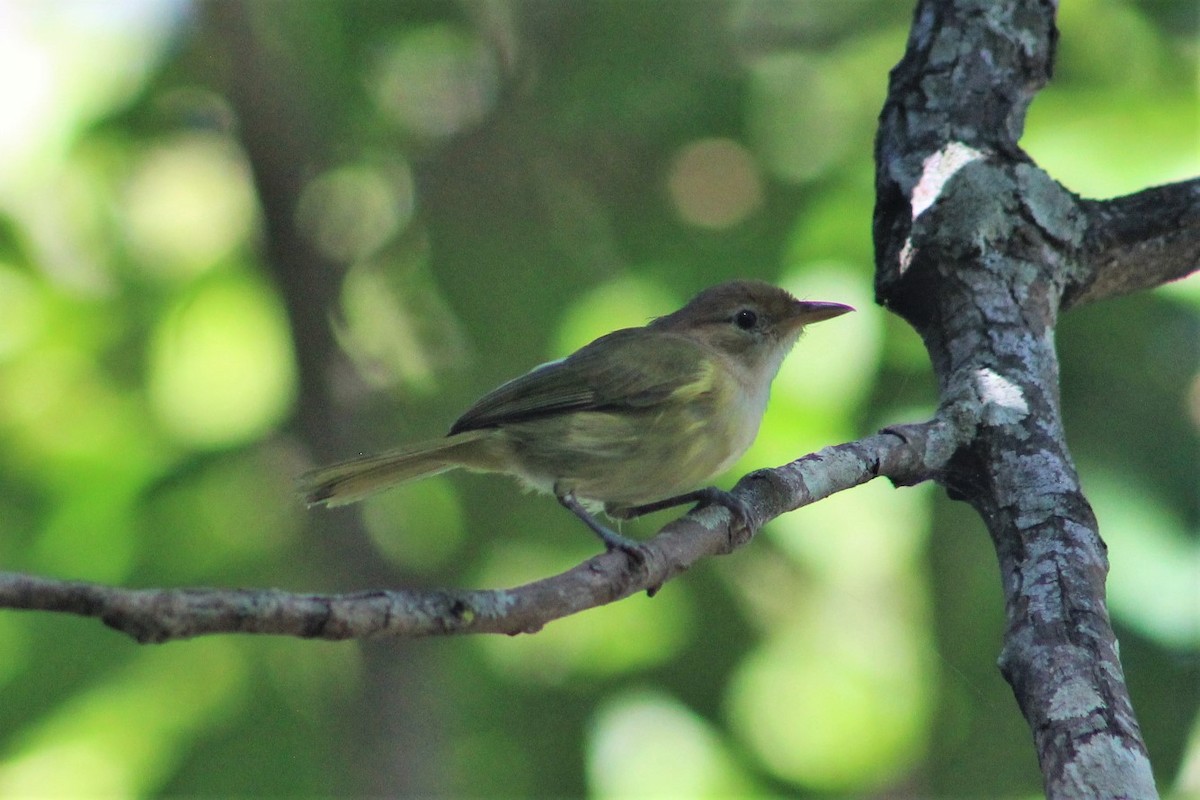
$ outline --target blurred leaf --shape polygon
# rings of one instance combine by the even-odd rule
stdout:
[[[762,646],[744,660],[727,698],[733,723],[742,738],[775,774],[796,783],[828,791],[860,792],[887,783],[914,766],[928,735],[935,678],[928,632],[928,596],[916,574],[918,557],[928,529],[928,491],[897,490],[877,481],[792,513],[771,524],[772,539],[801,562],[810,580],[793,588],[771,584],[771,579],[795,582],[795,577],[777,569],[760,573],[755,580],[743,572],[740,583],[768,637]]]
[[[792,783],[824,791],[864,793],[893,781],[916,767],[921,757],[932,708],[933,674],[918,629],[882,612],[890,607],[885,597],[860,598],[853,610],[828,590],[809,597],[788,628],[776,630],[759,649],[749,655],[730,686],[728,699],[731,721],[738,736],[772,774]]]

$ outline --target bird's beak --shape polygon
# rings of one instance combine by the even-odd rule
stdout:
[[[841,303],[816,301],[797,301],[794,310],[793,319],[797,325],[805,325],[816,322],[827,320],[856,310],[852,307]]]

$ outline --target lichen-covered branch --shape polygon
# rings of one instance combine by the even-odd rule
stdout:
[[[1141,238],[1167,250],[1170,234],[1144,221],[1148,209],[1131,200],[1085,204],[1038,168],[1018,146],[1027,107],[1051,74],[1056,38],[1053,3],[1043,0],[921,0],[904,57],[893,71],[876,143],[877,201],[874,223],[879,300],[915,325],[929,350],[945,403],[978,408],[979,425],[954,455],[940,480],[954,495],[970,502],[986,522],[998,555],[1006,601],[1007,627],[1000,665],[1032,730],[1048,797],[1140,798],[1156,796],[1150,765],[1128,695],[1105,602],[1106,551],[1065,441],[1060,409],[1054,331],[1061,310],[1074,303],[1168,280],[1168,276],[1117,278],[1116,271],[1134,269],[1135,227],[1114,226],[1104,243],[1089,240],[1104,219],[1142,217]],[[1181,202],[1175,220],[1194,214]]]
[[[508,590],[377,590],[335,595],[298,594],[274,589],[132,589],[0,572],[0,608],[61,612],[95,618],[141,642],[161,642],[218,633],[254,633],[332,639],[471,633],[520,633],[537,631],[545,623],[643,591],[653,591],[704,557],[726,552],[745,543],[751,537],[730,532],[730,513],[720,506],[699,509],[666,526],[645,545],[645,562],[640,564],[621,552],[605,553],[561,574]],[[883,475],[902,485],[916,483],[944,467],[945,458],[955,449],[953,427],[937,421],[828,448],[776,469],[750,473],[734,489],[752,513],[752,531],[778,515]]]
[[[1081,206],[1087,220],[1087,231],[1083,253],[1083,263],[1087,269],[1081,280],[1068,286],[1063,301],[1066,308],[1151,288],[1183,277],[1200,269],[1200,178],[1152,188],[1134,194],[1105,201],[1082,201]]]

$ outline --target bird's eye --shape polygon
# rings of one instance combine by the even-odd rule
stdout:
[[[735,325],[744,330],[749,330],[755,327],[758,322],[758,315],[752,309],[741,309],[734,314],[733,321]]]

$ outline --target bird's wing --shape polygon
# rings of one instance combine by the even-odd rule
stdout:
[[[451,434],[571,411],[648,407],[674,399],[683,401],[712,390],[715,370],[711,355],[706,349],[687,337],[660,332],[649,335],[642,329],[627,329],[608,334],[564,359],[544,364],[502,385],[478,401],[459,418],[451,428]]]

